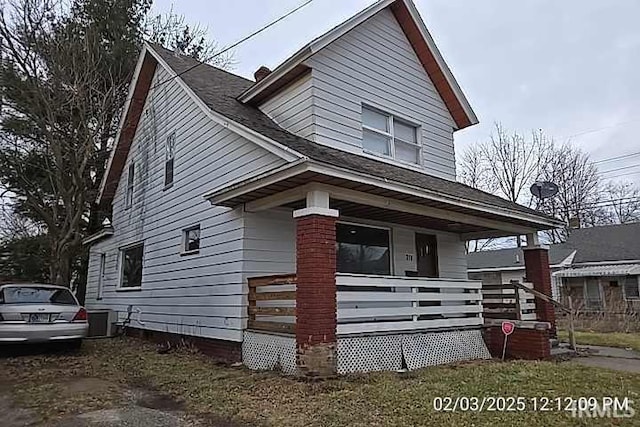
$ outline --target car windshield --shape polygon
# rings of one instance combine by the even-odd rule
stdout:
[[[23,287],[8,287],[0,291],[0,304],[45,304],[68,305],[76,305],[77,303],[71,292],[66,289],[61,289],[46,287],[39,287],[25,286]]]

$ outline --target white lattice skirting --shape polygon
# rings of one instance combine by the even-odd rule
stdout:
[[[458,361],[490,358],[489,352],[483,340],[480,329],[456,331],[347,337],[339,337],[337,341],[337,369],[339,374],[379,371],[395,371],[405,367],[411,370]],[[296,341],[294,337],[245,331],[242,346],[242,361],[248,368],[256,370],[279,370],[288,375],[296,375]]]
[[[482,337],[480,330],[455,331],[367,336],[347,337],[339,337],[337,343],[337,369],[340,374],[359,372],[368,372],[386,370],[398,370],[403,368],[403,357],[405,366],[410,370],[457,361],[479,359],[489,359],[490,355]]]
[[[279,370],[288,375],[294,375],[296,372],[296,342],[295,337],[288,337],[279,335],[260,333],[245,331],[242,346],[242,360],[244,365],[253,370]]]

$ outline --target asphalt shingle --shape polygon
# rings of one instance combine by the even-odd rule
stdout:
[[[633,261],[640,260],[640,223],[600,226],[573,230],[565,243],[550,245],[549,258],[552,265],[560,262],[574,251],[577,251],[572,263],[626,261]],[[520,265],[524,266],[524,260],[521,248],[510,248],[504,249],[468,253],[467,260],[469,269],[512,267]],[[515,262],[519,255],[520,263]]]
[[[487,204],[530,215],[534,215],[548,220],[549,218],[539,212],[493,195],[470,187],[460,183],[440,178],[318,144],[284,130],[256,107],[239,102],[236,98],[255,82],[206,64],[201,64],[193,58],[176,54],[157,45],[150,45],[209,108],[222,115],[300,153],[308,158],[328,164],[410,185],[421,187],[447,195]]]

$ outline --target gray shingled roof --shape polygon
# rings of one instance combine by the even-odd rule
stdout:
[[[473,269],[494,268],[517,267],[525,268],[522,248],[507,248],[503,249],[477,252],[467,254],[468,269]],[[560,263],[572,253],[573,249],[563,244],[551,245],[549,249],[549,260],[551,265]]]
[[[530,215],[535,215],[545,220],[551,219],[539,212],[462,184],[389,164],[318,144],[284,130],[256,107],[239,102],[236,98],[255,82],[211,66],[203,64],[192,69],[199,62],[192,58],[180,55],[154,44],[150,44],[153,49],[166,62],[209,108],[222,115],[294,150],[311,159],[328,164],[410,185],[418,186],[445,194],[512,210]]]
[[[573,230],[566,242],[567,246],[577,250],[574,263],[610,261],[640,260],[640,222],[638,223],[592,227]]]
[[[573,260],[573,264],[588,262],[625,261],[640,260],[640,223],[592,227],[573,230],[565,243],[561,244],[551,245],[549,255],[551,264],[558,264],[575,250],[576,254]],[[512,267],[520,265],[525,266],[521,248],[504,249],[471,253],[467,255],[468,269]],[[520,263],[516,263],[516,254],[520,257]]]

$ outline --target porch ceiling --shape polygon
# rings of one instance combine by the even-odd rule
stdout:
[[[362,219],[429,229],[457,233],[491,233],[493,229],[463,223],[454,221],[446,220],[405,212],[377,207],[343,200],[330,199],[330,207],[339,211],[341,217],[348,217],[356,219]],[[293,209],[301,209],[305,207],[305,200],[295,201],[284,206]]]
[[[214,205],[233,207],[244,205],[247,211],[258,211],[283,206],[296,209],[304,208],[306,192],[312,189],[321,189],[329,193],[332,207],[340,211],[341,216],[354,217],[454,232],[468,239],[526,234],[556,226],[554,220],[524,208],[504,206],[504,199],[499,203],[481,202],[417,186],[409,186],[382,178],[369,179],[324,169],[310,169],[308,164],[303,163],[296,166],[290,166],[263,176],[237,183],[204,195]]]

